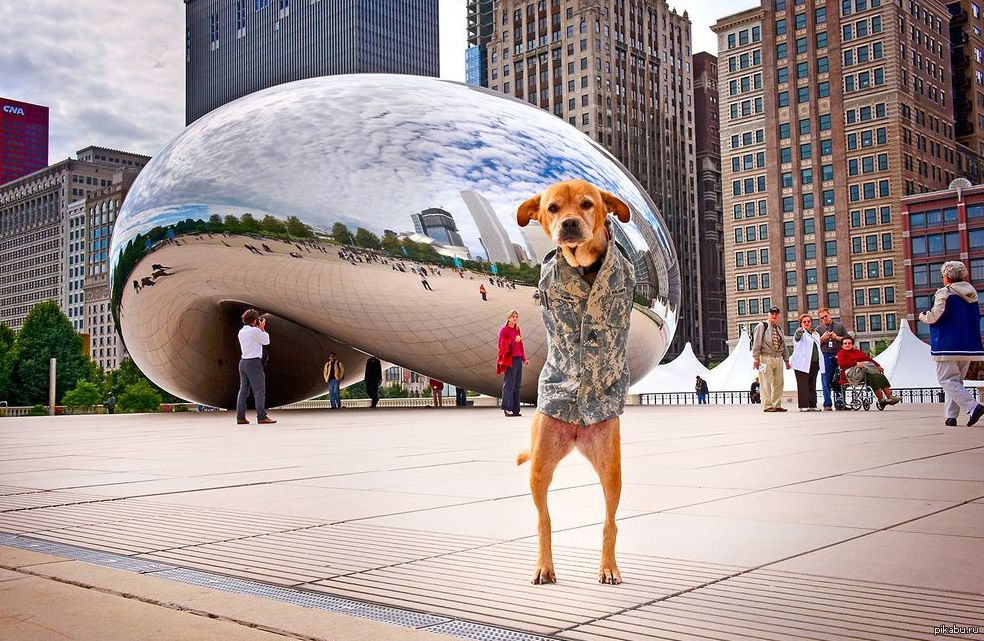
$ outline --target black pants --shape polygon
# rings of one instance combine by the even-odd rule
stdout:
[[[819,371],[819,361],[813,361],[809,372],[802,372],[796,369],[795,374],[797,383],[798,399],[798,408],[817,408],[816,384]]]
[[[522,373],[523,363],[522,358],[517,356],[512,358],[512,364],[505,373],[502,391],[502,409],[511,413],[520,413],[520,390],[522,379]]]
[[[376,407],[379,400],[378,390],[379,390],[379,380],[366,379],[365,384],[368,395],[371,400],[371,406]]]

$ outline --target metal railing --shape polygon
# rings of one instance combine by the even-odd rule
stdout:
[[[641,405],[698,405],[696,392],[658,392],[656,393],[643,393],[639,395]],[[941,387],[929,388],[892,388],[893,394],[902,398],[903,403],[941,403],[945,401],[945,395]],[[724,404],[728,405],[741,404],[750,404],[750,396],[748,391],[722,391],[708,393],[708,404]],[[976,400],[978,396],[978,387],[968,388]],[[784,396],[796,396],[795,392],[784,391]],[[822,401],[822,392],[818,391],[818,403]]]

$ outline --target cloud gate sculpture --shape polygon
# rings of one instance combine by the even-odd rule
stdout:
[[[635,265],[637,285],[628,346],[631,378],[637,381],[661,359],[675,331],[680,289],[677,261],[663,221],[640,185],[600,146],[561,119],[531,105],[472,86],[429,78],[375,74],[325,77],[281,85],[229,103],[192,124],[145,167],[130,191],[117,221],[111,247],[112,306],[124,345],[138,366],[156,383],[179,397],[219,407],[234,407],[238,383],[240,314],[249,305],[268,315],[271,342],[266,370],[268,406],[276,406],[326,393],[321,367],[332,350],[347,364],[346,383],[361,379],[366,353],[467,389],[498,395],[502,380],[494,374],[497,335],[509,309],[518,309],[529,361],[522,385],[522,400],[535,402],[537,375],[547,356],[537,292],[540,263],[553,244],[536,224],[520,229],[514,215],[520,202],[560,179],[583,178],[619,196],[633,210],[630,224],[613,221],[614,235]]]

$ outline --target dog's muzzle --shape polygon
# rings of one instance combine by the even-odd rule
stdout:
[[[581,220],[577,218],[567,218],[560,222],[557,232],[557,242],[561,243],[572,242],[579,242],[586,239],[586,235]]]

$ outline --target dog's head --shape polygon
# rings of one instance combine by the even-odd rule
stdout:
[[[602,190],[583,180],[573,179],[556,183],[541,193],[526,200],[517,210],[517,221],[520,226],[526,226],[530,220],[538,221],[552,241],[564,250],[564,254],[572,264],[589,265],[605,252],[608,244],[604,226],[608,213],[614,213],[621,222],[629,222],[630,210],[625,203],[610,193]]]

